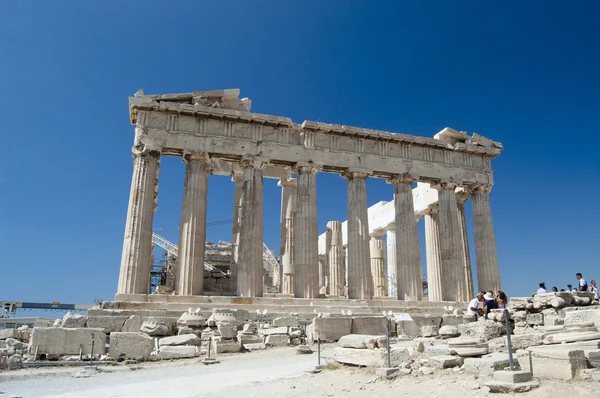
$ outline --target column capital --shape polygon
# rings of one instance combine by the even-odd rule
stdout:
[[[493,186],[490,184],[473,184],[468,188],[471,193],[479,193],[477,192],[490,193],[491,191]]]
[[[411,184],[418,181],[420,177],[414,174],[410,173],[404,173],[400,174],[394,175],[387,179],[387,183],[390,184],[396,185],[401,184]]]
[[[292,187],[296,187],[297,185],[297,179],[295,178],[283,178],[279,180],[277,185],[281,187],[291,186]]]
[[[134,158],[147,156],[160,157],[162,149],[161,147],[155,146],[143,145],[139,145],[141,146],[136,146],[132,147],[132,157],[135,157]]]
[[[347,170],[341,173],[342,177],[348,180],[359,179],[366,179],[372,174],[372,170],[363,169],[355,168],[348,168]]]
[[[431,188],[439,191],[444,190],[452,190],[454,191],[459,184],[455,182],[445,181],[438,181],[440,182],[430,184]]]
[[[261,157],[242,157],[242,158],[239,162],[241,168],[249,168],[264,169],[267,165],[269,161],[268,159]]]
[[[185,150],[184,151],[182,157],[183,162],[187,163],[193,161],[199,161],[204,163],[207,164],[210,162],[210,158],[208,154],[209,153],[200,152],[196,152]]]
[[[458,204],[464,204],[469,198],[470,200],[471,193],[469,190],[464,187],[457,187],[455,191],[457,199]]]
[[[297,174],[301,174],[306,173],[316,174],[319,172],[319,168],[316,164],[312,163],[304,162],[300,162],[302,163],[296,163],[293,167],[293,172]]]

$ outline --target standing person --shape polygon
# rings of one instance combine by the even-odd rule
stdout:
[[[536,293],[538,295],[546,294],[547,293],[546,289],[545,282],[541,282],[543,283],[539,283],[539,288]]]
[[[589,292],[595,293],[594,294],[594,302],[598,303],[600,298],[598,289],[595,280],[593,280],[591,281],[591,285],[589,288]]]
[[[498,291],[497,294],[496,298],[496,302],[497,308],[499,308],[503,309],[507,308],[507,298],[506,294],[502,291]]]
[[[583,278],[581,273],[577,273],[576,276],[576,277],[579,282],[579,286],[578,291],[582,292],[586,292],[588,291],[588,287],[587,283]]]
[[[477,320],[481,306],[482,306],[484,294],[483,292],[479,292],[476,297],[472,300],[470,302],[467,309],[466,314],[469,315],[474,315],[475,319]]]
[[[484,304],[483,308],[484,318],[488,320],[488,315],[491,311],[491,310],[496,308],[495,298],[494,297],[493,292],[490,291],[485,293],[484,298]]]
[[[568,284],[567,287],[567,291],[573,293],[577,291],[576,288],[575,290],[571,284]]]
[[[552,287],[552,292],[558,292],[558,288],[556,287]]]

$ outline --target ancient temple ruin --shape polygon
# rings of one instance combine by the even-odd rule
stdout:
[[[498,290],[501,286],[489,194],[494,181],[490,161],[503,150],[501,144],[476,134],[471,135],[447,128],[430,138],[310,121],[298,124],[285,117],[251,113],[249,98],[238,99],[239,89],[146,96],[141,90],[129,99],[131,123],[136,126],[133,150],[134,166],[116,302],[147,301],[152,254],[152,224],[157,198],[161,156],[180,156],[186,166],[177,261],[175,265],[173,289],[176,296],[202,296],[206,294],[203,275],[205,253],[208,174],[231,175],[235,185],[230,272],[233,297],[264,297],[263,236],[263,178],[278,179],[282,190],[280,266],[272,275],[274,285],[279,286],[281,298],[388,300],[418,301],[423,299],[421,260],[417,223],[420,218],[425,218],[428,274],[430,289],[429,300],[463,302],[473,296],[473,290],[464,205],[465,200],[472,200],[478,289]],[[348,218],[345,223],[330,221],[324,238],[318,235],[316,192],[316,174],[337,173],[348,181]],[[382,178],[393,186],[394,197],[376,217],[367,208],[367,178]],[[387,246],[381,239],[387,233]]]

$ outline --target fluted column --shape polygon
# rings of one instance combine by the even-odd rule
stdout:
[[[428,292],[428,301],[443,301],[443,296],[442,274],[441,265],[441,251],[439,235],[439,221],[437,204],[429,208],[425,215],[426,260],[427,270]]]
[[[472,197],[473,218],[474,226],[475,249],[478,278],[478,290],[490,290],[495,292],[501,289],[500,275],[496,244],[491,212],[489,193],[491,190],[491,186],[479,186],[473,188]]]
[[[439,214],[438,223],[441,254],[442,283],[443,301],[465,301],[469,298],[464,296],[466,283],[464,275],[462,240],[457,208],[457,200],[455,190],[456,185],[452,183],[442,183],[434,188],[439,190],[438,198]]]
[[[330,296],[345,296],[344,269],[344,252],[342,230],[342,223],[337,221],[330,221],[327,223],[328,237],[330,239],[328,255],[329,271],[329,278],[328,283]]]
[[[370,264],[370,255],[368,217],[368,209],[366,189],[366,181],[368,174],[364,172],[347,171],[344,176],[348,181],[348,239],[347,243],[348,251],[348,299],[371,299],[373,296],[373,282]]]
[[[397,292],[397,274],[396,251],[396,245],[395,224],[391,229],[386,230],[387,257],[387,279],[388,297],[398,297]]]
[[[465,282],[465,294],[468,299],[474,298],[474,292],[472,271],[472,267],[470,257],[470,253],[466,220],[465,207],[465,201],[469,199],[469,193],[463,190],[463,191],[457,193],[457,208],[460,227],[462,248],[462,254]]]
[[[297,175],[296,202],[296,216],[294,222],[294,239],[293,243],[294,257],[294,295],[298,298],[317,298],[319,293],[318,278],[318,233],[317,214],[316,179],[317,168],[311,165],[296,165],[295,171]]]
[[[262,259],[263,247],[263,222],[262,218],[263,200],[262,191],[264,162],[256,159],[243,159],[240,164],[243,169],[243,180],[240,211],[241,215],[239,238],[237,277],[237,291],[239,296],[246,297],[262,297],[262,283],[263,263]]]
[[[152,265],[152,226],[155,207],[155,196],[159,165],[160,151],[139,152],[134,149],[134,166],[123,245],[120,273],[117,294],[148,294],[150,287],[150,273]]]
[[[404,175],[400,175],[393,178],[389,181],[394,187],[395,218],[396,234],[397,291],[397,298],[403,300],[421,300],[423,297],[423,285],[418,234],[418,227],[415,218],[412,188],[412,183],[414,179]]]
[[[286,294],[294,294],[294,286],[293,247],[294,243],[293,236],[293,225],[295,216],[296,202],[296,191],[297,181],[293,178],[286,178],[279,181],[278,185],[282,187],[281,215],[280,224],[280,260],[282,277],[281,282],[280,292]]]
[[[240,224],[241,222],[241,204],[243,181],[243,174],[234,174],[232,177],[232,182],[234,182],[234,202],[233,215],[232,238],[232,251],[230,265],[230,284],[233,294],[237,296],[237,278],[239,255]]]
[[[209,164],[209,160],[206,154],[194,154],[184,153],[183,159],[186,164],[186,171],[184,183],[177,264],[175,271],[175,293],[179,295],[203,295],[205,242],[206,238],[206,225],[207,203]]]
[[[382,238],[383,234],[382,233],[370,237],[370,242],[371,272],[373,277],[374,291],[374,297],[387,297],[386,269],[386,258],[385,254],[386,248],[385,244]]]

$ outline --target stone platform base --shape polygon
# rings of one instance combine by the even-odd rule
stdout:
[[[405,301],[389,298],[370,300],[356,300],[341,298],[325,298],[311,299],[293,298],[288,295],[273,295],[249,298],[228,296],[184,296],[153,294],[149,295],[127,295],[117,294],[114,302],[104,302],[101,308],[90,309],[87,313],[91,316],[137,315],[144,317],[170,317],[177,318],[190,308],[196,309],[200,308],[201,313],[207,318],[215,308],[239,309],[248,311],[250,320],[262,319],[269,320],[279,317],[295,314],[299,320],[308,323],[320,313],[335,315],[347,314],[351,311],[352,316],[369,315],[381,315],[390,311],[394,313],[408,313],[416,322],[405,322],[406,332],[414,336],[419,334],[418,328],[423,325],[440,324],[445,311],[444,307],[450,306],[460,309],[466,308],[468,303],[416,301]],[[450,324],[462,323],[462,315],[456,316],[446,315]],[[257,310],[261,315],[257,317]]]

